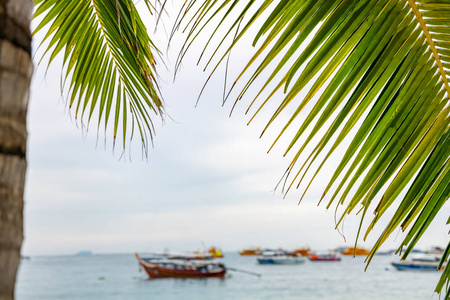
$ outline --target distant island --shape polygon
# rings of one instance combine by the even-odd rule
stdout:
[[[80,251],[75,254],[78,256],[88,256],[93,255],[92,251],[86,250],[82,250],[84,251]]]

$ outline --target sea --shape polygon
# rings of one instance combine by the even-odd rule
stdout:
[[[285,299],[378,299],[385,300],[394,299],[417,300],[439,299],[439,295],[433,292],[442,272],[428,272],[398,271],[389,264],[393,261],[399,261],[397,256],[376,256],[365,272],[364,257],[350,257],[344,256],[340,262],[313,262],[307,261],[303,264],[293,265],[259,265],[255,256],[241,256],[236,252],[225,252],[222,261],[226,266],[240,270],[257,273],[262,276],[257,276],[237,271],[229,272],[230,276],[223,279],[212,278],[206,279],[149,279],[145,272],[140,269],[134,254],[110,254],[79,256],[41,256],[22,260],[19,270],[16,286],[16,300],[61,300],[72,299],[95,300],[136,300],[140,299],[157,300],[193,299],[197,300],[210,299],[214,300]]]

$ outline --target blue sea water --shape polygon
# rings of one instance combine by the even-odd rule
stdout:
[[[436,284],[440,276],[441,272],[400,272],[390,266],[390,262],[399,259],[394,256],[379,256],[374,259],[366,272],[364,272],[364,257],[343,257],[341,262],[308,262],[298,265],[258,265],[254,256],[242,256],[231,252],[225,254],[223,261],[227,266],[263,274],[259,277],[237,272],[230,272],[231,277],[223,279],[149,279],[144,272],[140,272],[134,254],[112,254],[85,256],[67,256],[33,257],[29,260],[23,260],[20,267],[16,287],[16,300],[27,300],[79,299],[88,300],[136,300],[140,299],[163,300],[186,299],[220,299],[235,300],[246,299],[325,299],[329,300],[346,299],[380,299],[384,300],[395,299],[439,299],[438,295],[433,293]]]

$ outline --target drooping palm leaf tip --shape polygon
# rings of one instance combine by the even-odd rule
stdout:
[[[287,107],[293,112],[284,121],[284,125],[274,143],[301,119],[301,123],[286,149],[286,153],[296,151],[285,175],[285,194],[294,186],[306,185],[302,198],[319,172],[329,165],[328,160],[345,139],[351,141],[324,192],[320,202],[327,198],[327,207],[345,205],[336,226],[341,224],[345,215],[358,210],[361,216],[361,223],[355,243],[364,228],[364,239],[389,208],[395,213],[368,256],[368,262],[391,233],[398,228],[409,231],[399,248],[399,253],[405,248],[403,258],[407,256],[449,198],[450,192],[449,86],[448,81],[450,65],[450,2],[445,0],[426,1],[350,0],[318,0],[240,1],[236,0],[202,1],[188,0],[182,14],[188,25],[186,43],[180,54],[180,59],[203,30],[215,20],[217,28],[202,53],[209,49],[212,55],[203,62],[207,67],[213,61],[211,76],[225,59],[235,45],[251,38],[255,47],[255,54],[237,77],[229,95],[236,86],[236,82],[247,76],[242,88],[236,94],[237,102],[255,86],[259,92],[254,96],[249,109],[259,103],[251,120],[271,101],[278,105],[263,132],[277,119],[286,115]],[[370,206],[375,208],[374,217],[367,227],[362,225]],[[449,283],[449,272],[447,267],[441,282]],[[235,31],[242,18],[244,21],[234,39]],[[310,182],[302,182],[308,173],[312,178]],[[256,36],[248,29],[258,26]],[[174,27],[179,29],[183,20],[178,20]],[[444,284],[440,284],[435,290],[440,293]],[[303,111],[308,104],[312,107],[308,112]],[[218,42],[212,46],[215,34]],[[307,146],[313,147],[306,153]]]
[[[437,287],[436,288],[436,292],[441,291],[446,283],[448,284],[448,279],[450,276],[450,266],[448,262],[450,258],[450,242],[449,242],[446,249],[443,254],[440,263],[438,267],[438,269],[444,268],[444,273],[441,277]],[[447,291],[444,299],[450,299],[450,287],[449,289],[447,285]],[[444,267],[444,265],[447,261],[447,265]],[[447,224],[450,224],[450,222],[447,222]]]
[[[163,116],[163,105],[156,79],[155,60],[153,53],[157,51],[149,37],[132,0],[35,0],[36,8],[33,18],[42,18],[32,35],[40,31],[46,32],[42,42],[48,41],[43,56],[49,56],[49,65],[60,52],[64,57],[65,81],[70,80],[68,88],[68,104],[75,109],[75,116],[89,122],[94,114],[98,117],[98,128],[104,123],[105,133],[110,119],[114,118],[113,131],[115,144],[117,133],[122,131],[123,148],[128,136],[132,139],[136,124],[146,150],[154,132],[151,118],[152,114]],[[127,121],[130,114],[133,122]]]

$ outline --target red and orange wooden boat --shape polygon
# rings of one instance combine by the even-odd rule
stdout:
[[[136,257],[140,265],[146,272],[150,278],[208,278],[212,277],[219,278],[224,278],[226,274],[227,270],[223,264],[218,262],[205,260],[193,260],[171,259],[162,259],[143,261],[136,252]]]

